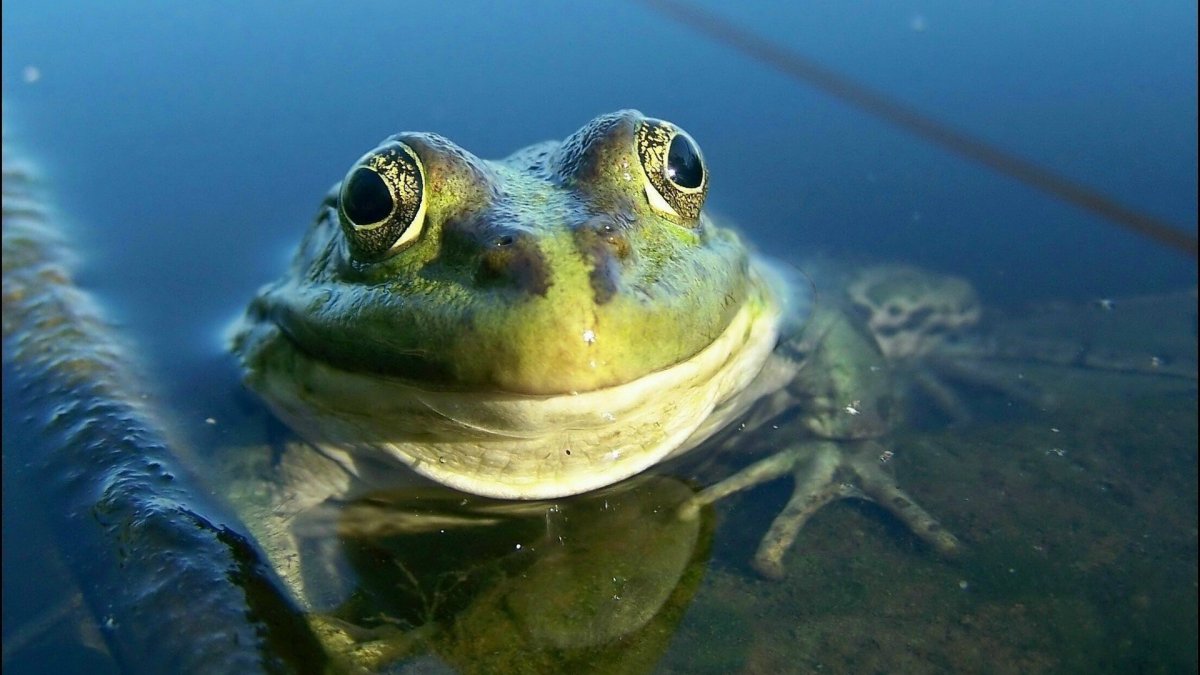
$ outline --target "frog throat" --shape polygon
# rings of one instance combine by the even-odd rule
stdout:
[[[401,378],[345,371],[307,356],[274,326],[262,331],[243,353],[248,383],[266,399],[277,415],[307,440],[331,456],[392,457],[438,483],[469,493],[504,499],[546,499],[581,493],[618,482],[691,447],[704,439],[697,431],[713,411],[745,389],[760,371],[778,341],[783,301],[769,271],[751,268],[751,293],[729,325],[712,343],[687,360],[620,385],[579,393],[541,396],[496,392],[438,391]]]

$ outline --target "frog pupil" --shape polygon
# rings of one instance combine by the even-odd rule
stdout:
[[[349,176],[342,198],[342,208],[347,217],[355,224],[364,225],[379,222],[391,214],[394,205],[391,194],[382,178],[375,172],[369,169],[360,167]]]
[[[703,181],[703,168],[699,154],[690,139],[681,134],[676,134],[672,140],[668,152],[666,167],[667,177],[678,186],[689,189],[699,188]]]

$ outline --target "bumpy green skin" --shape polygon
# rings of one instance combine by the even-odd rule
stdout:
[[[891,384],[886,361],[860,323],[840,308],[834,307],[815,312],[798,346],[804,353],[804,367],[798,369],[789,389],[795,398],[793,405],[802,407],[805,412],[800,418],[807,431],[819,438],[837,440],[855,440],[883,436],[888,430],[896,412],[891,399]]]
[[[233,340],[253,380],[283,401],[284,416],[345,469],[365,450],[399,458],[425,476],[470,492],[506,498],[558,497],[597,488],[645,469],[647,462],[598,482],[582,482],[620,461],[653,455],[655,461],[694,446],[740,417],[763,424],[796,409],[779,453],[705,489],[695,507],[784,474],[794,475],[798,491],[763,543],[762,568],[775,577],[784,551],[806,519],[830,499],[864,495],[877,500],[942,551],[958,545],[880,469],[886,458],[879,443],[898,415],[890,371],[894,358],[919,356],[922,352],[889,353],[861,312],[895,300],[916,319],[896,326],[896,334],[958,328],[971,324],[939,318],[971,303],[943,302],[942,284],[895,271],[856,287],[866,299],[846,296],[852,280],[837,276],[823,306],[810,316],[787,304],[792,283],[763,281],[766,270],[730,231],[717,227],[699,211],[709,180],[686,176],[683,187],[666,179],[666,149],[679,134],[670,124],[626,110],[597,118],[564,141],[533,145],[501,161],[482,161],[435,134],[403,133],[392,137],[351,167],[351,178],[365,166],[378,175],[404,176],[388,185],[422,201],[391,210],[416,219],[398,238],[352,217],[354,178],[331,191],[284,278],[259,293]],[[679,399],[693,416],[669,442],[652,438],[638,414],[663,427],[657,407],[608,416],[610,389],[696,366],[728,337],[731,355],[708,363],[736,363],[667,396],[638,398]],[[416,419],[391,426],[372,422],[378,409]],[[347,468],[356,481],[370,481],[378,466]],[[771,356],[781,326],[792,332]],[[304,379],[289,364],[302,362],[310,371]],[[869,290],[892,290],[891,297],[878,297]],[[599,391],[601,399],[572,395]]]
[[[744,304],[748,291],[748,254],[733,232],[715,227],[705,218],[689,219],[656,208],[647,197],[647,180],[635,138],[646,118],[634,110],[597,118],[564,141],[534,145],[500,161],[481,160],[434,133],[404,133],[388,138],[411,147],[424,166],[427,203],[423,231],[405,248],[378,262],[355,261],[339,221],[337,188],[327,198],[284,279],[264,290],[248,310],[249,325],[277,327],[304,352],[341,369],[402,376],[439,388],[549,395],[587,391],[627,382],[687,359],[712,342]]]

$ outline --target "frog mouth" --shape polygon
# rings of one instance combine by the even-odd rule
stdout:
[[[487,391],[438,390],[396,377],[343,370],[300,351],[276,326],[249,344],[243,335],[241,353],[250,386],[261,394],[279,417],[327,454],[344,456],[350,464],[356,456],[389,457],[438,482],[469,493],[504,499],[546,499],[581,493],[617,482],[697,444],[706,437],[710,415],[743,391],[758,374],[777,343],[781,315],[776,290],[756,276],[752,294],[723,332],[708,346],[687,360],[621,384],[576,394],[534,395]]]
[[[553,298],[500,296],[466,293],[442,310],[436,300],[382,287],[346,292],[315,293],[286,286],[270,290],[251,305],[234,341],[234,352],[244,351],[258,339],[255,335],[276,331],[307,357],[344,371],[404,380],[424,389],[468,393],[485,391],[538,396],[571,395],[610,388],[690,360],[727,332],[734,317],[750,300],[749,282],[720,295],[710,290],[695,296],[713,300],[704,304],[691,299],[660,311],[658,301],[631,292],[602,306],[571,295],[570,289]],[[687,316],[685,302],[710,307]]]

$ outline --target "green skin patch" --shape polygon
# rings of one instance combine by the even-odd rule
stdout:
[[[562,143],[539,143],[498,162],[483,161],[434,134],[400,133],[358,161],[323,205],[284,279],[262,290],[235,331],[232,344],[247,370],[247,381],[291,428],[346,467],[358,457],[389,457],[440,483],[471,493],[510,499],[550,498],[589,491],[622,480],[699,443],[718,426],[760,371],[777,344],[790,287],[775,269],[749,254],[733,231],[719,228],[698,210],[709,183],[697,146],[670,124],[627,111],[597,118]]]
[[[900,410],[892,365],[922,366],[926,353],[978,319],[977,305],[969,285],[899,268],[836,286],[833,303],[813,309],[806,282],[748,251],[732,231],[719,227],[702,212],[710,178],[695,140],[672,124],[624,111],[597,118],[563,141],[533,145],[500,161],[484,161],[434,134],[398,133],[361,158],[326,199],[284,278],[255,297],[232,339],[249,383],[334,471],[298,484],[264,512],[286,533],[280,518],[335,494],[348,501],[403,480],[390,469],[408,469],[459,491],[501,499],[554,499],[610,486],[700,445],[739,419],[755,428],[777,419],[791,428],[774,436],[784,447],[695,494],[688,511],[789,473],[795,481],[794,495],[763,538],[754,565],[766,576],[782,575],[782,556],[808,518],[832,500],[866,496],[890,511],[939,551],[951,555],[960,545],[880,467],[893,454],[881,440]],[[933,392],[946,387],[924,372],[917,378]]]
[[[423,195],[411,195],[412,178],[398,188],[397,219],[403,221],[418,210],[410,199],[422,199],[420,222],[396,224],[405,239],[379,261],[355,259],[355,236],[377,248],[382,227],[358,231],[348,226],[335,189],[320,210],[284,279],[266,288],[251,304],[245,325],[274,324],[302,353],[346,371],[401,377],[429,388],[548,395],[584,392],[621,384],[690,359],[720,336],[750,296],[749,255],[735,234],[717,227],[701,216],[688,219],[669,205],[694,203],[702,194],[693,189],[650,199],[673,185],[658,175],[650,181],[646,167],[661,171],[674,127],[629,110],[597,118],[561,143],[536,144],[501,161],[480,160],[440,136],[421,133],[396,134],[354,166],[371,168],[389,180],[387,163],[400,143],[417,157],[423,174]],[[247,354],[245,340],[258,333],[248,330],[238,337],[236,349]],[[647,146],[645,129],[655,130],[661,147]],[[408,159],[405,176],[419,163]]]

